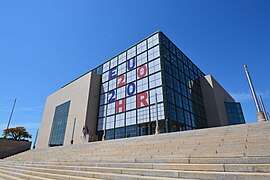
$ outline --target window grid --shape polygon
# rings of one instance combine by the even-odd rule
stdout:
[[[156,34],[149,38],[148,38],[147,42],[148,40],[148,48],[150,48],[158,44],[159,43],[158,36],[159,36],[158,33]]]
[[[141,108],[137,110],[137,122],[138,124],[142,123],[149,122],[149,106],[147,107]]]
[[[203,72],[193,63],[189,60],[187,56],[182,53],[175,45],[162,34],[161,35],[161,46],[162,56],[164,60],[164,69],[166,73],[164,74],[166,90],[166,98],[170,104],[166,109],[174,109],[170,111],[172,111],[176,108],[177,113],[177,117],[168,112],[169,116],[169,120],[174,120],[176,117],[179,123],[184,124],[186,130],[191,129],[197,128],[197,122],[201,121],[203,125],[205,121],[205,116],[203,104],[201,95],[199,82],[196,82],[198,78],[204,76]],[[185,117],[182,112],[182,107],[185,111]],[[182,120],[185,119],[185,122]]]
[[[147,52],[145,52],[137,56],[137,66],[139,66],[146,63],[147,61]]]
[[[116,128],[119,127],[123,127],[125,124],[125,113],[119,113],[121,114],[117,114],[116,117],[116,122],[115,126]]]
[[[146,46],[146,40],[142,42],[137,45],[137,54],[139,54],[145,51],[146,51],[147,47]]]
[[[133,47],[127,51],[127,59],[129,59],[135,56],[136,56],[136,46]]]

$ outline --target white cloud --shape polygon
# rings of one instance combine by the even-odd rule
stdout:
[[[230,93],[233,98],[237,101],[244,102],[253,101],[253,99],[252,95],[250,91],[246,92],[242,92],[234,93]],[[260,91],[256,92],[258,97],[260,95],[261,95],[263,99],[270,99],[270,90],[265,90],[267,91]]]

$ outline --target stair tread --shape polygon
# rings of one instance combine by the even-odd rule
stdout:
[[[36,171],[33,170],[33,169],[38,170],[42,170],[44,169],[45,171],[52,170],[60,172],[75,172],[83,174],[88,174],[101,175],[106,174],[108,176],[117,176],[131,178],[131,177],[135,178],[137,177],[141,179],[150,179],[167,180],[172,180],[176,178],[160,177],[156,177],[148,176],[125,174],[112,173],[94,172],[88,172],[77,170],[67,170],[57,169],[45,168],[27,167],[20,167],[23,169],[19,169],[22,171],[37,172],[41,174],[53,174],[59,176],[65,176],[65,175],[53,173],[47,173]],[[95,179],[97,178],[92,178],[87,177],[83,179]],[[10,166],[9,169],[15,168],[17,167],[12,166],[12,168]],[[72,175],[68,175],[68,177],[72,177]],[[24,170],[26,169],[30,169],[32,170]],[[177,179],[179,179],[178,177]],[[184,179],[186,180],[186,178]]]
[[[53,178],[53,175],[60,177],[67,177],[71,174],[73,179],[80,179],[80,177],[98,179],[155,179],[184,178],[207,179],[270,179],[270,137],[266,135],[270,130],[270,122],[248,124],[222,127],[210,128],[181,132],[136,137],[103,141],[81,144],[68,145],[60,147],[54,147],[42,149],[36,149],[16,155],[0,161],[0,165],[7,168],[11,171],[15,167],[14,171],[18,172],[38,175],[40,173],[46,173],[39,175]]]
[[[191,171],[173,170],[169,170],[151,169],[147,169],[129,168],[114,168],[100,167],[96,167],[94,168],[107,169],[125,170],[132,171],[140,171],[144,170],[145,171],[162,172],[176,172],[174,171],[181,172],[187,172],[200,173],[198,172],[206,173],[219,174],[219,173],[236,174],[248,174],[246,175],[255,174],[260,174],[269,175],[270,177],[270,173],[266,172],[222,172],[204,171]],[[86,173],[94,173],[92,172],[80,170],[70,170],[60,169],[48,168],[32,167],[28,167],[18,166],[24,168],[41,169],[54,170],[66,172],[68,171],[69,172],[73,171],[74,172],[78,171]],[[101,172],[96,172],[99,173]]]
[[[6,176],[4,177],[12,180],[21,180],[22,178],[22,177],[26,178],[42,180],[52,180],[54,179],[39,177],[27,174],[20,173],[12,171],[7,172],[0,167],[0,171],[1,173],[0,177],[1,176]],[[23,176],[19,178],[18,177],[14,177],[15,174],[16,175],[19,176],[17,175]],[[4,174],[7,173],[9,174]],[[12,175],[13,175],[12,177],[11,175]]]

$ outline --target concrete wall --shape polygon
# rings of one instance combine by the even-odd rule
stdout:
[[[18,154],[25,151],[30,150],[31,146],[31,142],[27,141],[20,141],[12,140],[0,139],[0,159],[2,159],[8,157],[12,155]]]
[[[44,148],[48,147],[49,139],[56,106],[57,106],[70,100],[70,104],[64,142],[64,145],[69,145],[71,141],[72,137],[72,131],[74,123],[74,119],[76,118],[76,122],[74,134],[74,144],[84,143],[88,141],[87,137],[85,138],[82,132],[83,127],[87,122],[87,125],[91,134],[96,134],[96,125],[99,99],[98,95],[100,86],[100,75],[89,72],[76,80],[65,86],[51,95],[47,97],[42,120],[38,137],[37,139],[36,148]]]
[[[223,87],[210,75],[201,78],[200,81],[203,98],[205,109],[206,116],[208,127],[213,127],[220,126],[229,125],[225,106],[224,102],[235,102],[235,101]]]
[[[87,111],[86,118],[86,124],[89,130],[89,137],[88,141],[94,141],[98,140],[98,138],[96,134],[97,123],[99,106],[100,88],[100,80],[101,76],[97,74],[93,73],[91,77],[91,82],[89,90],[89,94]]]

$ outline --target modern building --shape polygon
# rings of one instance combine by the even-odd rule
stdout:
[[[97,67],[66,85],[48,97],[46,103],[43,117],[37,142],[37,148],[41,148],[52,146],[75,144],[93,141],[102,140],[105,131],[105,140],[155,134],[156,122],[158,118],[160,133],[180,131],[235,124],[245,123],[240,103],[236,102],[211,75],[206,75],[171,41],[160,31],[158,31]]]

